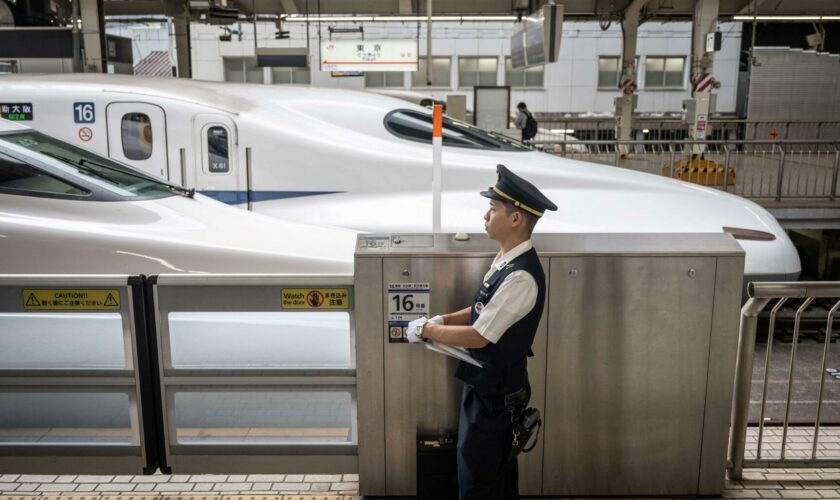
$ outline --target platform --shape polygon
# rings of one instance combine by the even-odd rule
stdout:
[[[332,475],[214,475],[88,476],[22,475],[0,475],[0,500],[129,500],[357,500],[358,483],[356,474]],[[840,498],[840,469],[811,469],[789,470],[747,469],[743,481],[728,481],[722,498],[762,499],[773,498],[815,499],[828,498]]]

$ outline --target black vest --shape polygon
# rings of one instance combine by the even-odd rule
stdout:
[[[509,394],[527,385],[527,359],[543,310],[545,298],[545,276],[536,251],[533,248],[508,263],[502,270],[495,271],[480,287],[474,298],[471,314],[470,325],[475,323],[483,306],[488,303],[506,277],[518,269],[528,272],[534,279],[538,288],[537,298],[534,307],[520,320],[512,325],[495,344],[491,343],[480,349],[469,349],[470,355],[482,364],[482,368],[463,362],[459,363],[455,376],[483,393],[490,395]]]

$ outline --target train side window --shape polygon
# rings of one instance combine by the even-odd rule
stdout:
[[[230,173],[229,143],[227,129],[220,126],[213,126],[207,129],[207,166],[209,173],[217,174]]]
[[[51,196],[82,196],[90,194],[89,192],[66,182],[29,165],[6,156],[0,154],[0,192],[16,194]]]
[[[137,161],[147,160],[151,157],[153,149],[153,134],[151,121],[148,115],[141,113],[128,113],[122,116],[121,127],[121,135],[123,151],[126,158]]]
[[[529,151],[527,147],[518,142],[499,134],[489,132],[474,126],[444,116],[442,127],[442,142],[444,146],[449,146],[489,150],[516,151]],[[432,143],[432,114],[409,110],[395,110],[386,115],[384,122],[386,129],[396,136],[405,139],[417,142]]]

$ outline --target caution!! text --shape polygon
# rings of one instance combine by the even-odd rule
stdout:
[[[106,289],[24,289],[23,294],[23,305],[25,310],[116,310],[120,308],[120,290]]]

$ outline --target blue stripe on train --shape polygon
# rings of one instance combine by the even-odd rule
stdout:
[[[343,191],[326,191],[322,192],[314,191],[251,191],[252,202],[257,202],[284,199],[331,194],[341,193]],[[232,205],[244,204],[248,202],[247,190],[208,190],[199,192],[204,195],[210,197],[227,204]]]

